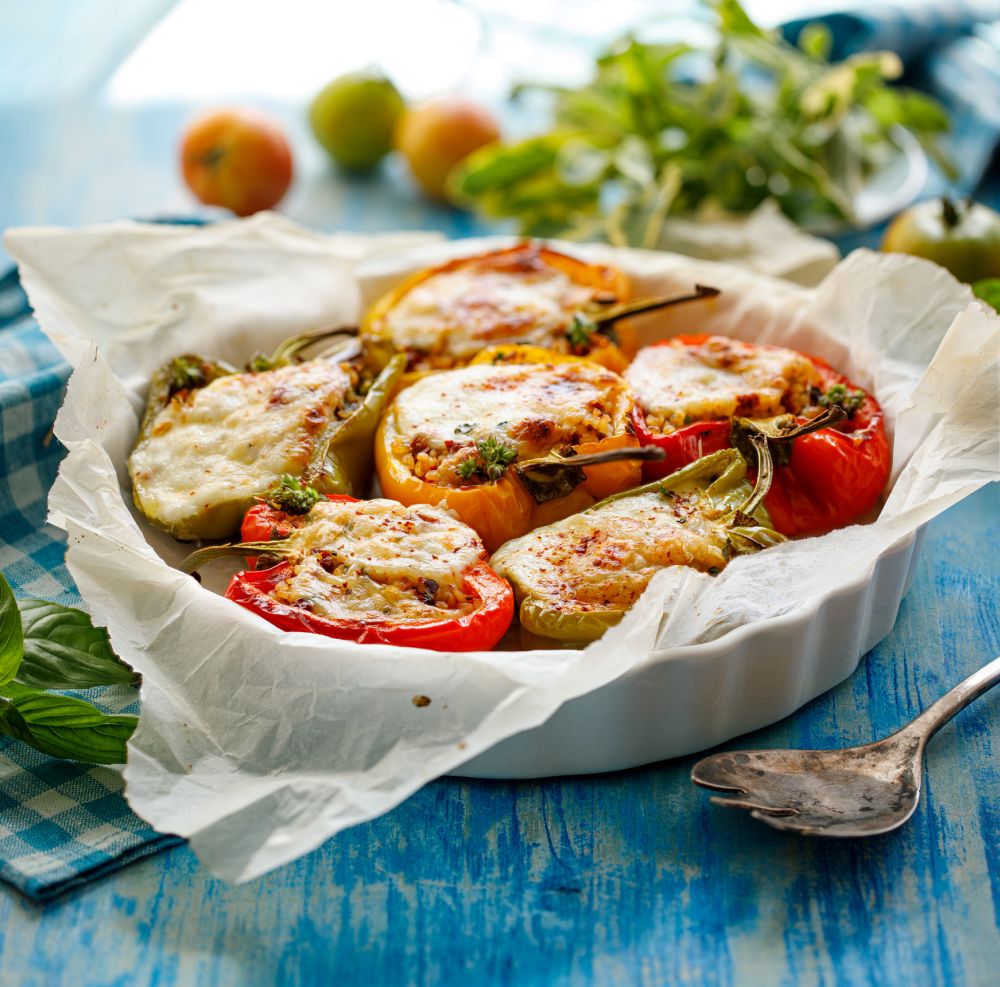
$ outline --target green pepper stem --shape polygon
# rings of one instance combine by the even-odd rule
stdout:
[[[292,550],[288,539],[270,541],[235,543],[207,547],[197,550],[186,557],[178,567],[181,571],[189,574],[195,572],[204,564],[219,558],[254,555],[270,555],[281,557],[291,554]]]
[[[750,516],[760,506],[767,494],[773,481],[774,467],[770,443],[775,442],[786,442],[829,426],[843,420],[848,416],[845,410],[837,405],[831,405],[815,417],[804,423],[779,434],[773,434],[756,425],[752,420],[741,420],[742,426],[750,431],[748,437],[756,453],[758,476],[750,496],[739,512]]]
[[[554,463],[573,467],[590,466],[610,462],[626,460],[655,461],[665,459],[665,451],[654,444],[637,447],[621,447],[613,449],[600,450],[589,453],[565,455],[557,452],[552,452],[545,456],[516,463],[513,467],[517,472],[544,464]]]
[[[750,495],[743,505],[737,510],[737,514],[743,514],[751,516],[761,504],[769,491],[773,481],[774,471],[773,461],[767,438],[760,433],[752,433],[748,437],[757,455],[757,478]]]
[[[352,326],[331,326],[320,329],[308,331],[289,338],[280,343],[270,357],[265,358],[260,362],[267,365],[268,369],[289,364],[299,353],[315,343],[325,339],[337,336],[356,336],[359,328]]]
[[[593,322],[600,328],[609,327],[619,320],[636,315],[658,310],[680,304],[715,297],[721,293],[720,289],[704,285],[696,284],[694,293],[680,296],[667,297],[663,296],[639,299],[616,306],[601,313],[591,316]]]
[[[949,196],[941,196],[942,221],[947,230],[951,230],[959,224],[961,218],[957,204]]]

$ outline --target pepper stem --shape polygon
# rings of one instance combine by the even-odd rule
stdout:
[[[942,220],[946,229],[951,230],[959,224],[961,218],[957,204],[949,196],[941,196],[941,208]]]
[[[338,336],[357,336],[358,328],[354,326],[332,326],[309,331],[294,336],[281,342],[270,356],[260,355],[252,361],[251,370],[264,371],[287,365],[302,351],[319,341]]]
[[[566,454],[554,451],[543,457],[521,461],[512,467],[519,472],[543,464],[555,463],[570,466],[590,466],[604,463],[631,459],[645,461],[661,460],[665,458],[665,451],[654,444],[636,447],[622,447],[579,454],[573,453]]]
[[[543,457],[523,461],[512,466],[523,486],[538,504],[564,496],[585,481],[586,477],[582,467],[623,460],[659,460],[665,457],[664,451],[655,445],[600,450],[590,453],[579,454],[552,452]]]
[[[738,512],[749,516],[761,505],[769,490],[774,476],[774,466],[771,443],[783,443],[830,426],[848,417],[846,411],[838,405],[832,405],[808,421],[786,430],[770,430],[750,419],[740,419],[739,424],[748,433],[746,437],[756,452],[758,476],[751,495]]]
[[[178,568],[183,572],[190,574],[198,570],[204,564],[219,558],[255,555],[271,555],[282,557],[291,554],[292,550],[288,539],[269,541],[235,543],[207,547],[197,550],[186,557],[180,564]]]
[[[685,303],[718,296],[722,290],[709,286],[696,284],[694,293],[680,296],[662,296],[638,299],[615,306],[603,312],[591,316],[592,321],[601,329],[611,326],[616,322],[628,317]]]
[[[751,516],[762,503],[770,489],[774,474],[774,466],[767,438],[760,433],[752,433],[748,436],[757,456],[757,476],[756,481],[749,497],[736,512],[737,518],[740,514]]]

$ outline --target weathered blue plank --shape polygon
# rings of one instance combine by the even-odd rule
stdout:
[[[308,857],[251,885],[232,888],[210,879],[185,847],[143,862],[61,901],[39,908],[0,886],[0,984],[85,987],[144,984],[185,987],[272,984],[665,984],[897,987],[928,983],[974,987],[997,982],[1000,948],[1000,771],[993,750],[1000,727],[1000,691],[965,711],[932,745],[925,800],[905,830],[861,843],[821,843],[775,833],[738,814],[715,808],[687,780],[694,757],[602,777],[518,783],[442,779],[384,818],[343,834]],[[892,635],[873,652],[850,680],[787,721],[739,741],[738,746],[823,746],[864,741],[892,731],[953,683],[999,653],[1000,497],[995,487],[958,506],[931,526],[917,578]],[[175,175],[174,144],[189,107],[32,106],[0,99],[0,227],[28,222],[81,223],[113,218],[189,211],[191,202]],[[470,218],[428,205],[410,194],[397,166],[373,180],[335,181],[315,169],[300,112],[278,108],[307,164],[287,206],[292,215],[327,229],[436,228],[456,237],[478,231]],[[16,83],[11,67],[30,57],[35,82],[62,72],[56,52],[92,50],[113,35],[114,21],[75,15],[71,47],[41,44],[28,56],[0,59],[0,90],[9,95]],[[23,5],[49,33],[65,22],[48,6]],[[0,32],[0,57],[19,41],[11,30]]]
[[[870,841],[846,843],[814,841],[772,832],[743,815],[712,807],[687,779],[694,757],[607,776],[520,783],[439,780],[388,816],[347,832],[305,859],[248,886],[230,887],[209,878],[185,847],[143,862],[64,901],[38,909],[5,888],[0,896],[0,984],[147,984],[224,987],[231,984],[408,983],[545,985],[590,983],[900,987],[913,984],[982,985],[995,983],[1000,953],[1000,771],[992,749],[1000,730],[1000,693],[983,698],[943,731],[931,746],[926,799],[905,829]],[[865,741],[894,729],[956,681],[1000,652],[999,495],[994,486],[952,510],[932,525],[914,586],[894,630],[851,679],[795,716],[736,744],[827,746]]]

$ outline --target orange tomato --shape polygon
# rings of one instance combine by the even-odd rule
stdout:
[[[428,196],[437,200],[445,200],[446,179],[453,167],[474,151],[499,139],[500,130],[492,115],[474,103],[453,96],[427,101],[404,114],[397,135],[397,146],[407,161],[414,178]]]
[[[185,132],[180,149],[181,168],[185,182],[202,203],[230,208],[239,217],[275,206],[282,198],[293,180],[293,163],[290,148],[280,128],[266,117],[253,111],[242,109],[229,109],[212,112],[196,120]]]

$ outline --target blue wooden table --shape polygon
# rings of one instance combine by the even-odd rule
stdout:
[[[0,985],[90,985],[403,984],[592,984],[983,985],[996,983],[1000,952],[1000,763],[992,750],[1000,735],[1000,693],[983,699],[946,728],[931,747],[925,800],[904,830],[864,842],[830,843],[784,836],[713,806],[687,779],[694,757],[612,775],[518,783],[439,780],[385,817],[342,834],[309,856],[248,886],[232,887],[211,879],[185,846],[165,852],[43,907],[0,885]],[[31,15],[3,9],[0,35],[0,226],[42,222],[76,224],[121,216],[189,212],[193,209],[174,172],[175,139],[191,108],[185,101],[113,104],[105,96],[108,77],[167,3],[73,5],[37,0]],[[917,578],[891,635],[868,656],[852,679],[781,723],[739,741],[739,745],[819,747],[862,742],[891,731],[959,679],[1000,653],[1000,497],[995,486],[969,499],[931,524]],[[470,218],[422,204],[394,167],[368,180],[344,180],[326,171],[294,108],[275,103],[293,136],[301,168],[288,214],[325,229],[437,228],[456,236],[478,230]]]

